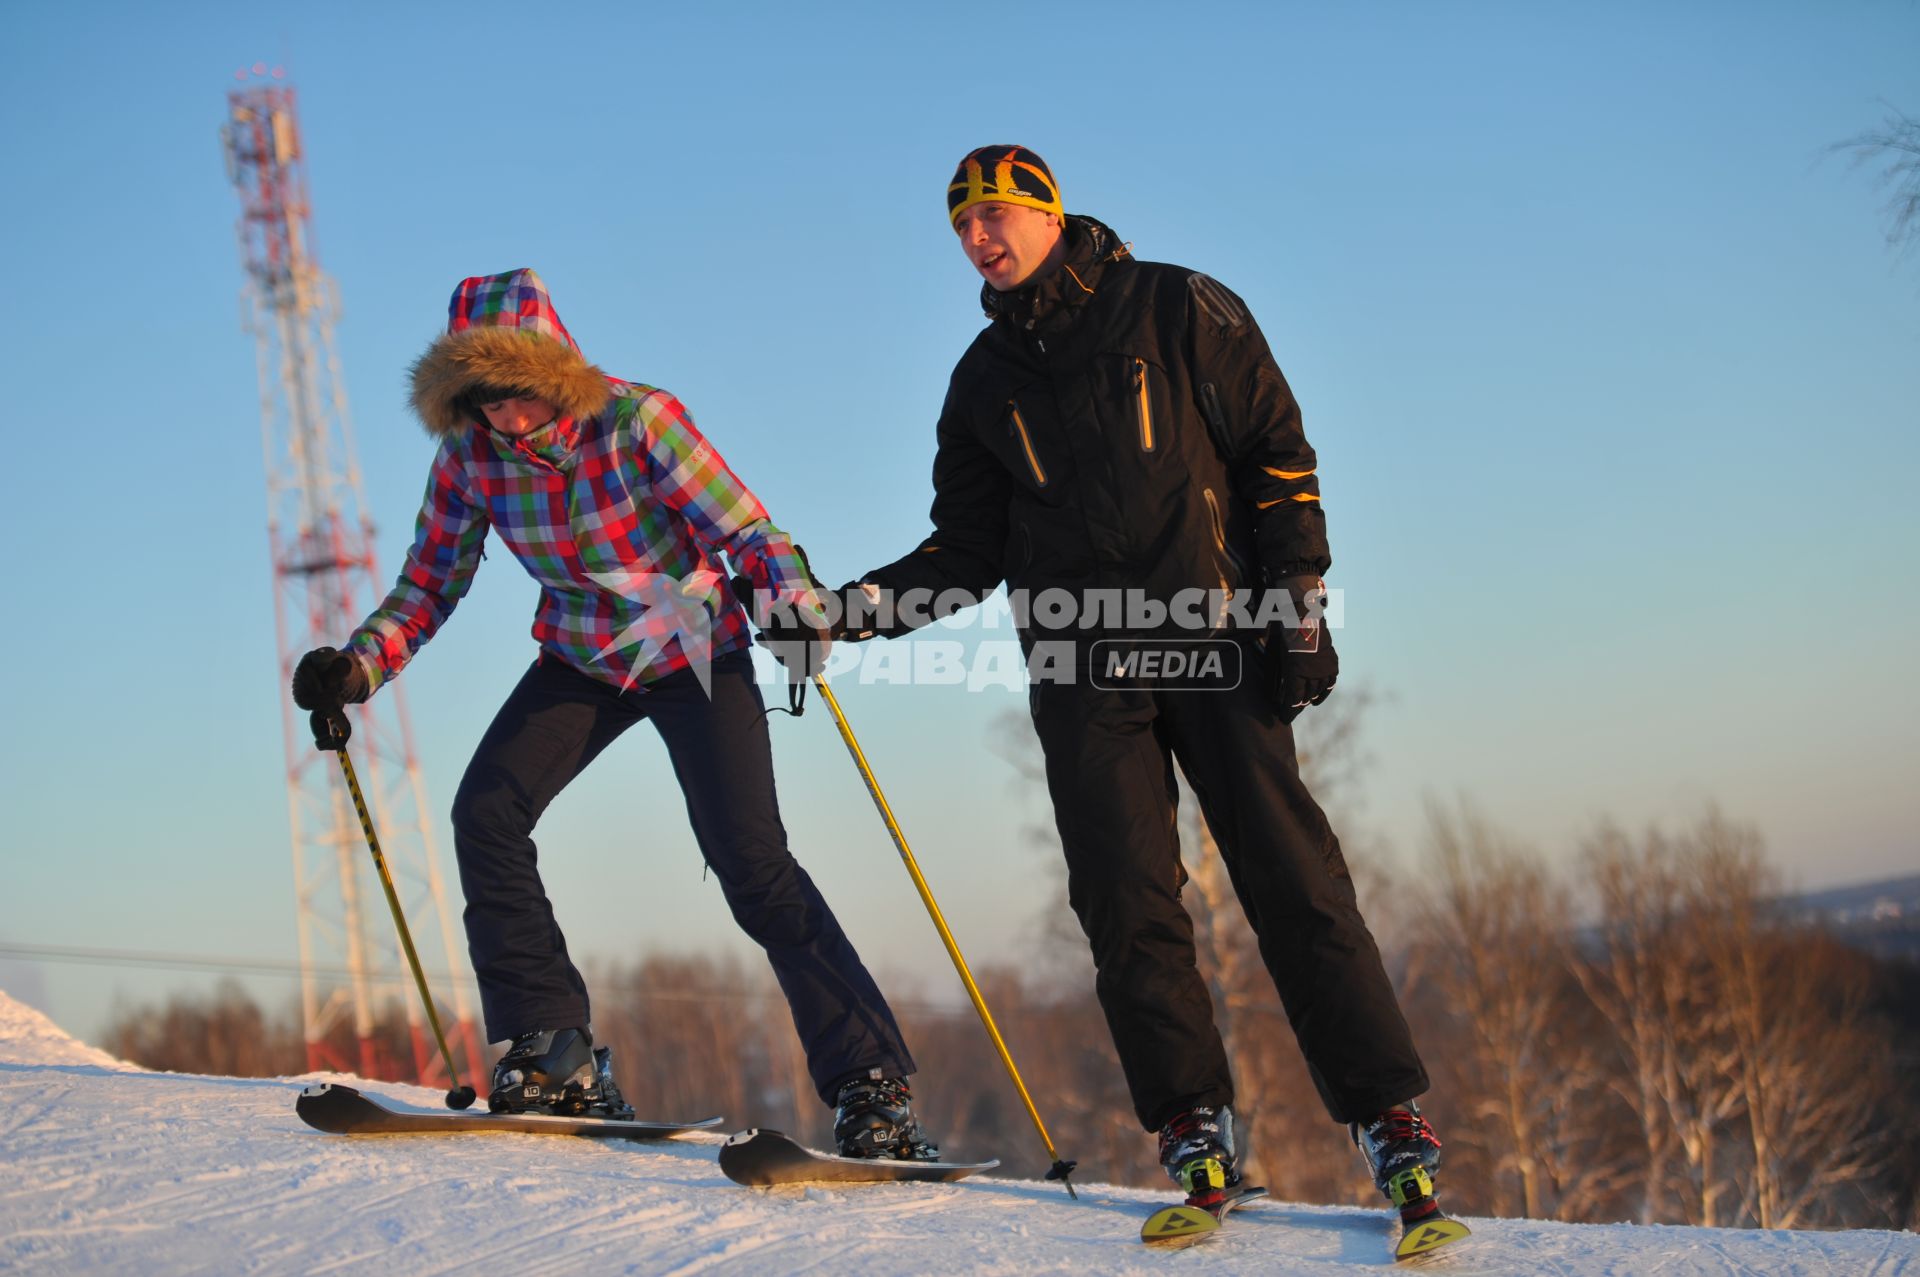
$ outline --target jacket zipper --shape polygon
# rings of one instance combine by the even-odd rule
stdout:
[[[1039,461],[1023,419],[1015,402],[1010,401],[1010,421],[1012,429],[1017,432],[1029,465],[1036,483],[1043,488],[1047,486],[1048,480],[1044,469]]]
[[[1203,496],[1209,512],[1213,537],[1218,551],[1236,570],[1244,572],[1244,568],[1239,559],[1227,544],[1225,536],[1223,515],[1217,498],[1213,490],[1209,487],[1203,489]],[[1223,596],[1223,613],[1218,623],[1224,623],[1225,616],[1224,601],[1234,598],[1234,592],[1224,570],[1221,570],[1220,582]]]
[[[1147,366],[1144,360],[1135,358],[1134,384],[1141,448],[1143,452],[1153,453],[1155,446],[1151,408],[1147,384]]]
[[[1226,418],[1221,405],[1216,384],[1207,381],[1200,388],[1203,413],[1214,436],[1216,444],[1224,453],[1231,454],[1234,450],[1230,447]]]

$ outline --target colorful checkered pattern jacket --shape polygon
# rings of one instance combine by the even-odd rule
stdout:
[[[533,271],[467,280],[455,294],[449,330],[414,368],[414,402],[429,430],[441,435],[411,548],[393,590],[348,641],[376,687],[395,676],[443,623],[471,584],[490,527],[542,588],[531,632],[542,651],[615,686],[645,685],[698,661],[749,646],[748,621],[727,587],[722,554],[761,589],[817,607],[793,543],[701,434],[682,404],[664,390],[607,377],[580,356]],[[531,391],[563,410],[555,424],[522,440],[508,440],[472,423],[458,403],[460,392],[477,384]]]

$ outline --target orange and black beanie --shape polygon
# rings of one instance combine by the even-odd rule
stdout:
[[[1025,147],[1001,144],[977,148],[962,159],[947,189],[950,224],[966,209],[981,202],[996,201],[1022,205],[1064,216],[1064,209],[1054,177],[1043,159]]]

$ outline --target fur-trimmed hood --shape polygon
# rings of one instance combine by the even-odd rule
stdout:
[[[604,409],[613,396],[606,373],[588,362],[560,320],[536,271],[525,269],[463,280],[452,296],[447,334],[437,338],[411,368],[411,405],[430,434],[440,437],[474,424],[458,407],[459,398],[467,389],[480,384],[523,389],[553,404],[563,417],[588,418]]]

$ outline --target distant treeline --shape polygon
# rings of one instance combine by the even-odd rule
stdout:
[[[1467,1214],[1736,1226],[1914,1228],[1920,1216],[1920,971],[1863,953],[1777,911],[1775,881],[1752,832],[1712,814],[1678,835],[1596,831],[1566,877],[1507,844],[1472,812],[1437,812],[1417,868],[1360,882],[1435,1084],[1424,1104],[1445,1141],[1442,1179],[1450,1207]],[[812,1094],[790,1020],[769,974],[728,960],[658,955],[594,972],[597,1037],[614,1048],[622,1087],[644,1116],[725,1114],[737,1125],[772,1125],[819,1144],[828,1138],[827,1111]],[[1183,829],[1201,957],[1235,1067],[1249,1174],[1286,1200],[1371,1203],[1356,1153],[1320,1108],[1212,846],[1196,822]],[[980,972],[980,984],[1061,1154],[1080,1160],[1082,1179],[1160,1186],[1152,1140],[1136,1126],[1072,920],[1037,932],[1032,951]],[[901,1017],[921,1066],[915,1089],[927,1124],[954,1155],[1001,1157],[1009,1174],[1038,1177],[1048,1165],[1027,1116],[974,1016],[902,1002]],[[232,984],[213,996],[121,1011],[103,1046],[149,1067],[254,1076],[300,1073],[308,1066],[294,1008],[270,1016]],[[410,1059],[404,1008],[391,1004],[379,1021],[387,1059]]]

